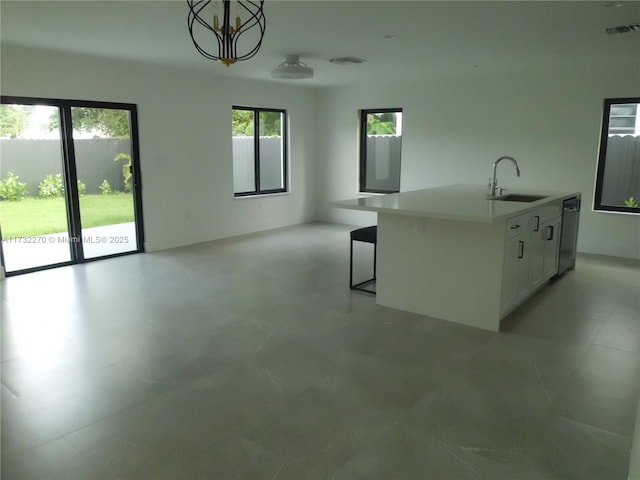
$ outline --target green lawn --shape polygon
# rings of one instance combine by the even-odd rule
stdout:
[[[66,209],[64,198],[42,198],[26,197],[20,201],[13,202],[5,201],[0,201],[0,222],[3,238],[18,237],[30,237],[67,231]],[[116,193],[109,195],[85,195],[80,198],[82,228],[86,228],[134,221],[133,195],[128,193]]]

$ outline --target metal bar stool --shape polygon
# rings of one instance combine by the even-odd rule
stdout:
[[[377,226],[373,226],[369,227],[366,227],[354,230],[350,232],[351,241],[350,242],[350,290],[357,290],[373,294],[376,294],[375,290],[364,288],[368,285],[376,281],[377,246]],[[353,280],[353,241],[357,241],[374,244],[374,250],[373,277],[370,279],[358,283],[354,285]]]

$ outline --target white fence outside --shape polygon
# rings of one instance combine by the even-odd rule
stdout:
[[[402,135],[367,135],[367,155],[366,184],[369,189],[392,191],[400,190],[401,139],[402,141]]]
[[[609,136],[607,143],[606,164],[603,178],[602,193],[602,204],[609,205],[624,206],[624,201],[631,197],[640,200],[640,136],[625,135],[625,136]]]
[[[270,190],[283,188],[285,184],[283,165],[283,158],[282,137],[261,137],[259,138],[260,156],[260,184],[261,190]],[[234,192],[238,193],[255,191],[254,137],[233,136],[233,170]]]
[[[28,191],[30,196],[37,196],[39,183],[48,175],[54,175],[62,172],[62,162],[61,145],[59,140],[43,139],[0,139],[0,178],[4,178],[10,170],[20,177],[19,181],[27,184]],[[87,187],[86,194],[98,194],[101,183],[106,179],[114,189],[124,191],[123,169],[123,161],[114,162],[114,158],[120,153],[131,154],[130,140],[126,139],[104,138],[106,139],[79,139],[74,141],[76,160],[76,168],[78,177]]]
[[[383,190],[399,190],[400,182],[401,135],[370,135],[367,139],[368,164],[367,169],[367,184],[369,188]],[[266,190],[283,188],[285,181],[283,167],[283,153],[281,137],[264,137],[260,136],[260,174],[261,190]],[[250,136],[233,136],[233,170],[234,192],[238,193],[255,191],[254,137]]]

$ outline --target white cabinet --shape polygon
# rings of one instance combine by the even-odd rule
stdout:
[[[530,286],[533,291],[546,282],[557,273],[559,238],[561,219],[561,206],[558,202],[557,204],[548,205],[537,210],[532,214],[531,243],[532,254],[530,272]]]
[[[501,311],[505,312],[511,309],[522,301],[527,297],[529,290],[530,244],[529,239],[530,235],[529,231],[530,215],[526,214],[510,219],[507,224],[504,259],[503,282],[501,305]]]
[[[505,236],[505,248],[503,268],[501,309],[501,316],[505,315],[515,308],[552,277],[557,272],[561,208],[560,204],[552,204],[522,215],[507,220]]]
[[[559,242],[561,227],[561,216],[544,223],[543,225],[542,232],[544,245],[543,258],[543,265],[544,279],[545,281],[549,279],[553,276],[558,273],[559,246]]]

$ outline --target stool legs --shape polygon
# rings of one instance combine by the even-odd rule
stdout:
[[[374,256],[373,275],[373,280],[375,281],[377,278],[376,270],[377,266],[377,241],[374,245]]]
[[[354,289],[353,280],[353,240],[351,240],[350,243],[350,268],[349,279],[350,289]]]
[[[372,294],[376,294],[375,290],[364,288],[368,285],[376,281],[377,247],[377,243],[373,243],[374,249],[374,255],[373,274],[373,278],[358,283],[354,285],[353,282],[353,244],[354,240],[352,239],[350,242],[350,266],[349,281],[351,290],[357,290]]]

